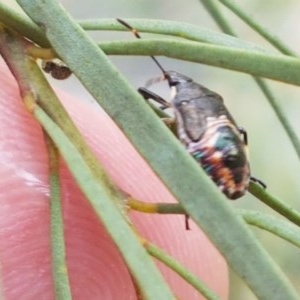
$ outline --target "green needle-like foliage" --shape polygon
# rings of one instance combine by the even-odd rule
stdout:
[[[248,285],[259,299],[298,299],[296,292],[278,267],[262,247],[240,215],[230,205],[225,197],[184,149],[148,106],[107,58],[105,54],[134,55],[160,55],[222,67],[299,85],[300,59],[271,53],[258,46],[221,34],[199,29],[183,24],[169,22],[133,21],[134,27],[144,26],[144,30],[183,38],[176,38],[114,42],[103,42],[98,45],[85,33],[84,29],[108,29],[122,30],[122,26],[112,19],[101,22],[82,22],[80,27],[57,1],[17,0],[29,18],[18,16],[0,5],[0,16],[5,24],[42,46],[51,46],[57,54],[70,68],[100,105],[104,108],[182,206],[182,207],[204,231],[224,256],[231,267]],[[152,264],[146,252],[135,238],[133,232],[114,202],[105,202],[107,198],[117,198],[109,181],[104,175],[100,177],[101,184],[95,178],[96,173],[91,166],[85,152],[86,146],[79,138],[74,143],[73,136],[78,134],[75,128],[66,130],[64,113],[58,117],[49,105],[44,102],[45,108],[36,107],[35,116],[55,143],[82,189],[114,240],[147,299],[156,299],[163,291],[164,299],[172,299],[173,296]],[[261,226],[262,220],[243,213],[244,217],[251,223],[257,222],[261,228],[276,232],[286,239],[293,240],[296,231],[292,230],[287,234],[271,226]],[[140,270],[140,261],[147,262],[147,273]],[[189,280],[181,266],[176,267]],[[191,32],[186,28],[192,28]]]

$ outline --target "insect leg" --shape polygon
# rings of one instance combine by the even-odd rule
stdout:
[[[266,189],[267,187],[267,186],[264,182],[259,179],[256,178],[252,176],[251,175],[250,180],[254,183],[259,184],[262,188]]]
[[[141,37],[137,30],[130,25],[128,23],[121,19],[117,18],[116,20],[121,24],[127,28],[134,34],[136,38],[141,39]],[[159,68],[163,74],[164,76],[166,72],[162,66],[154,56],[150,56],[155,63]]]
[[[189,221],[189,217],[190,219],[189,215],[185,214],[185,228],[186,230],[190,230]]]
[[[267,187],[267,186],[264,182],[259,179],[256,178],[252,176],[250,176],[250,180],[254,183],[259,184],[262,188],[266,189]],[[238,127],[239,132],[242,134],[245,145],[248,145],[248,138],[246,130],[242,127]]]
[[[247,145],[248,145],[248,138],[247,131],[242,127],[238,127],[239,132],[240,132],[243,137],[244,144]]]
[[[158,111],[158,113],[161,119],[165,124],[166,126],[170,128],[172,132],[176,135],[176,126],[175,119],[166,114],[164,115],[159,113],[160,109],[164,110],[165,109],[171,107],[170,103],[168,102],[160,96],[153,92],[145,88],[139,88],[138,91],[146,100],[151,99],[157,102],[162,105]]]
[[[138,91],[146,100],[151,99],[160,104],[163,106],[162,109],[170,108],[171,106],[169,102],[168,102],[160,96],[153,92],[147,89],[142,87],[143,88],[139,88]]]

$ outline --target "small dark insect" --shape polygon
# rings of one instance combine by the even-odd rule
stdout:
[[[57,59],[52,59],[54,60],[43,60],[42,63],[42,68],[45,72],[50,74],[53,78],[60,80],[63,80],[68,78],[72,73],[71,71],[64,63]]]
[[[218,94],[195,82],[191,78],[174,71],[165,71],[155,57],[151,57],[163,73],[163,79],[166,79],[171,89],[172,98],[170,103],[165,100],[158,95],[145,88],[140,88],[139,91],[145,99],[152,99],[161,104],[165,108],[170,107],[174,109],[175,119],[178,137],[187,150],[199,163],[208,175],[216,184],[223,193],[230,199],[235,199],[239,198],[245,194],[249,186],[250,180],[258,182],[264,187],[266,186],[260,181],[251,177],[247,149],[247,135],[246,131],[238,126],[224,104],[222,97]],[[141,38],[138,32],[123,20],[116,19],[122,24],[133,32],[137,38]]]

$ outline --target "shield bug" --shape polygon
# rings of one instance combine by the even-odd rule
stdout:
[[[139,91],[145,99],[152,99],[162,104],[164,108],[171,107],[174,111],[177,134],[179,139],[187,150],[196,160],[224,194],[230,199],[237,199],[244,195],[249,186],[250,180],[258,181],[265,188],[264,184],[250,175],[250,169],[247,151],[247,135],[246,131],[238,126],[224,104],[223,98],[215,92],[210,90],[202,85],[195,82],[191,78],[174,71],[165,71],[155,57],[151,57],[163,73],[163,79],[167,80],[168,84],[171,89],[171,100],[168,102],[153,92],[145,88],[140,88]],[[133,32],[137,38],[141,38],[138,32],[123,20],[116,19],[123,25]]]

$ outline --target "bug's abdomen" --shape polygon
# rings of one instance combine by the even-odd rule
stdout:
[[[248,188],[250,179],[250,170],[247,155],[247,151],[246,146],[240,136],[238,129],[224,116],[220,116],[216,118],[208,118],[204,133],[198,141],[189,140],[188,136],[183,131],[179,132],[180,140],[184,143],[186,148],[197,161],[225,195],[230,199],[236,199],[244,195]]]

